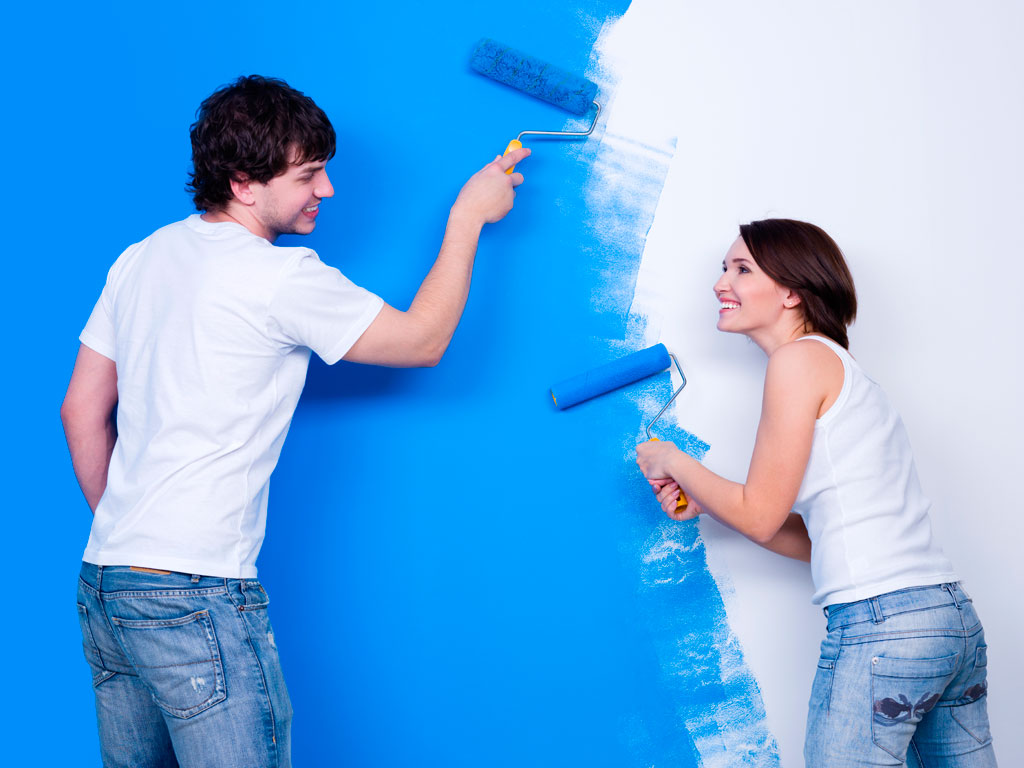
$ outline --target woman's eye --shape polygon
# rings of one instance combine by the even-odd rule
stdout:
[[[746,267],[744,266],[740,266],[737,270],[741,273],[749,273],[750,270]]]

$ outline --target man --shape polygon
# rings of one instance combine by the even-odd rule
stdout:
[[[312,233],[323,200],[335,194],[324,165],[335,152],[335,133],[325,114],[307,97],[277,80],[250,75],[216,92],[204,101],[191,131],[194,169],[190,184],[198,214],[163,228],[125,251],[111,268],[104,289],[80,337],[82,343],[61,412],[74,469],[94,517],[81,575],[78,602],[86,656],[92,670],[104,766],[289,766],[291,709],[255,564],[264,534],[268,486],[304,382],[311,349],[329,364],[342,360],[398,367],[435,366],[448,346],[465,305],[479,235],[484,224],[498,221],[510,211],[521,175],[504,173],[530,153],[520,149],[485,166],[465,184],[452,207],[440,253],[407,312],[398,311],[328,267],[309,248],[274,246],[278,235]]]

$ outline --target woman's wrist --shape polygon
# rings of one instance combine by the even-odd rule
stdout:
[[[682,450],[678,450],[677,454],[673,458],[671,466],[671,475],[683,489],[688,485],[687,478],[689,468],[688,464],[695,460]]]

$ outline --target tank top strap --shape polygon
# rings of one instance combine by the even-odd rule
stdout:
[[[806,335],[795,340],[811,340],[819,342],[830,348],[840,360],[843,368],[843,382],[835,401],[816,421],[816,425],[824,427],[833,421],[846,404],[859,371],[859,367],[850,353],[841,345],[830,338],[818,335]]]
[[[845,362],[853,361],[853,358],[849,351],[837,342],[830,338],[818,335],[807,335],[798,338],[796,341],[811,340],[819,342],[827,346],[831,349]]]

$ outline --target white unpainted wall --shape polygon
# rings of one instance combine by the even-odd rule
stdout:
[[[1024,3],[990,0],[862,0],[856,3],[815,0],[634,0],[625,16],[605,31],[595,53],[617,81],[606,130],[655,147],[678,141],[643,257],[632,311],[647,318],[644,342],[662,341],[681,357],[689,382],[676,413],[679,424],[712,444],[706,464],[732,479],[744,480],[758,419],[765,359],[748,340],[715,331],[718,306],[711,289],[739,223],[768,216],[804,219],[824,227],[844,249],[858,286],[861,313],[851,333],[851,351],[900,408],[914,445],[922,481],[933,502],[933,527],[982,615],[990,648],[989,706],[998,757],[1007,766],[1024,754],[1024,732],[1016,723],[1024,680],[1018,649],[1022,625],[1017,587],[1022,581],[1020,478],[1024,471],[1024,407],[1019,395],[1024,345],[1019,336],[1024,280],[1020,223],[1024,209],[1024,45]],[[809,603],[812,589],[808,567],[770,554],[710,520],[701,521],[710,561],[725,596],[729,617],[760,687],[785,767],[800,767],[807,699],[825,623],[820,610]]]

